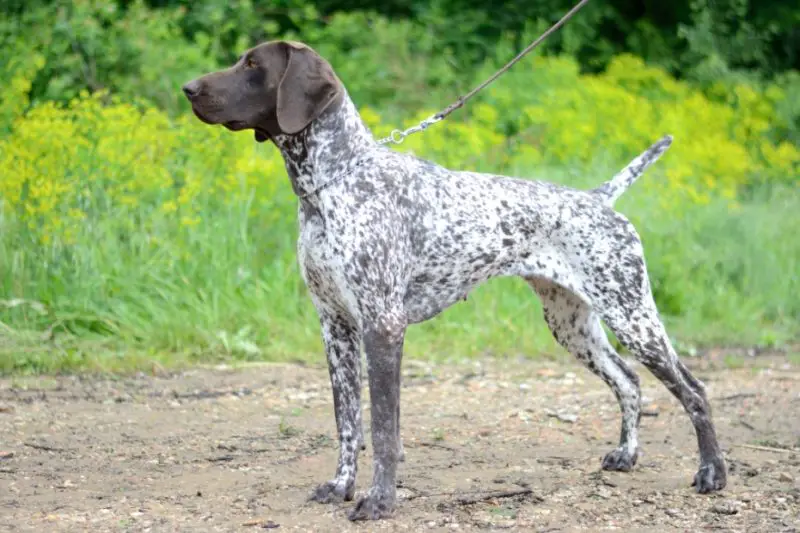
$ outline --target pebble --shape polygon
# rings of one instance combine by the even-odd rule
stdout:
[[[596,491],[596,495],[601,498],[606,499],[610,499],[612,495],[611,491],[608,489],[604,487],[599,487]]]
[[[544,411],[548,416],[556,418],[561,421],[567,423],[575,423],[578,419],[577,415],[573,414],[557,412],[548,409]]]
[[[727,500],[716,504],[712,506],[711,511],[717,514],[726,515],[733,515],[739,513],[739,502],[732,500]]]
[[[794,481],[794,477],[790,474],[787,472],[781,472],[778,477],[779,481],[786,482],[790,482],[790,483]]]

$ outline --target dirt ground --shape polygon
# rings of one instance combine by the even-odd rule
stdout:
[[[291,365],[256,365],[244,369],[208,368],[167,375],[120,378],[70,377],[0,380],[0,531],[225,531],[296,530],[309,531],[452,530],[504,529],[547,532],[576,531],[728,531],[795,532],[800,530],[800,368],[779,357],[758,356],[723,365],[708,357],[688,359],[695,373],[706,382],[730,472],[728,489],[714,496],[696,495],[689,485],[697,466],[696,444],[689,421],[676,401],[642,368],[645,415],[642,420],[642,456],[632,474],[599,472],[600,458],[615,446],[620,419],[614,398],[603,383],[576,364],[494,360],[457,364],[404,363],[402,427],[407,459],[399,472],[399,504],[394,518],[376,523],[350,524],[345,517],[352,503],[325,505],[306,502],[312,487],[332,477],[337,455],[331,395],[325,369]],[[359,491],[366,489],[372,471],[370,446],[360,459]]]

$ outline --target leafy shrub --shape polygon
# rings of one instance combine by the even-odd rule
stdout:
[[[83,90],[93,91],[110,90],[129,99],[135,98],[146,99],[169,112],[187,109],[179,90],[180,86],[199,72],[212,68],[217,64],[213,52],[218,43],[212,40],[192,43],[185,40],[179,24],[184,14],[182,9],[166,9],[153,13],[140,1],[132,2],[124,10],[115,3],[101,0],[74,0],[59,6],[33,8],[24,11],[20,19],[0,22],[0,43],[11,52],[0,59],[0,71],[7,72],[17,63],[27,63],[31,56],[44,58],[44,63],[38,67],[36,76],[31,79],[26,96],[36,101],[52,100],[67,101],[75,97]]]
[[[8,61],[4,78],[14,80],[0,110],[5,121],[0,146],[0,294],[42,303],[48,311],[43,315],[18,310],[0,310],[2,321],[12,327],[110,335],[169,349],[230,350],[243,345],[242,357],[294,352],[317,339],[314,316],[295,265],[296,205],[278,151],[252,142],[252,136],[209,127],[184,113],[173,118],[146,101],[126,102],[105,93],[79,94],[64,106],[50,101],[29,106],[25,91],[43,64],[40,55],[28,63]],[[797,323],[797,240],[791,232],[791,212],[797,214],[797,147],[788,143],[771,143],[768,135],[787,99],[781,88],[769,88],[765,95],[744,84],[717,101],[635,58],[621,55],[601,75],[582,75],[575,59],[547,57],[520,65],[468,107],[424,133],[410,137],[400,148],[455,168],[469,168],[558,181],[576,186],[595,186],[665,132],[676,135],[675,146],[619,204],[642,231],[657,299],[663,311],[690,324],[680,331],[696,339],[715,327],[722,339],[733,323],[743,328],[736,338],[779,339]],[[462,320],[478,317],[481,324],[504,309],[523,318],[533,297],[506,283],[478,292],[479,308],[464,308],[423,329],[425,338],[441,342],[446,332],[459,328],[467,342],[499,338],[491,326],[463,332]],[[361,115],[379,137],[398,125],[366,105]],[[520,332],[534,350],[545,332],[510,319],[501,326]],[[766,199],[757,199],[766,183],[780,192]],[[431,114],[431,108],[407,119],[406,127]],[[504,340],[497,348],[516,349]]]

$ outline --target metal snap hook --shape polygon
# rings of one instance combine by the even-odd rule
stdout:
[[[396,144],[401,144],[404,140],[407,135],[406,132],[396,129],[391,132],[389,137],[392,142]]]

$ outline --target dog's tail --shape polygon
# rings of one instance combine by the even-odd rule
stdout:
[[[625,168],[604,184],[592,190],[593,193],[603,198],[603,200],[607,205],[612,206],[617,199],[638,179],[649,166],[659,159],[662,154],[668,149],[672,142],[672,135],[666,135],[630,162]]]

